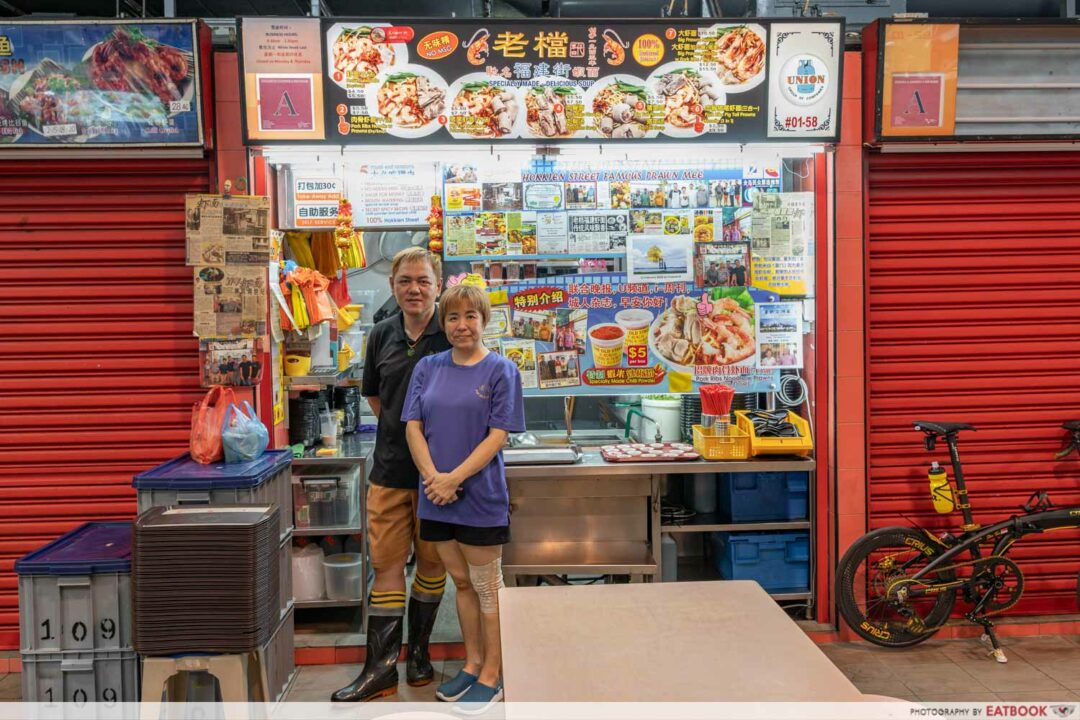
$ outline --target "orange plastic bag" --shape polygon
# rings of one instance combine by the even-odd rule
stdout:
[[[237,402],[234,391],[229,387],[213,386],[201,400],[193,405],[190,440],[190,454],[195,461],[204,464],[210,464],[224,459],[224,452],[221,431],[226,412],[230,405]]]

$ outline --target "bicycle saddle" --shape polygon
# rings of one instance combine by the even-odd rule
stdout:
[[[915,429],[937,435],[943,436],[956,433],[961,430],[975,430],[974,426],[965,423],[947,422],[913,421]]]
[[[1063,423],[1062,427],[1072,432],[1080,432],[1080,421],[1067,421]]]

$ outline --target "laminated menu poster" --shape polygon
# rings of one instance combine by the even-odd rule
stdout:
[[[788,302],[786,303],[768,303],[758,305],[756,317],[757,327],[757,366],[764,368],[796,369],[803,367],[802,310],[802,302]]]
[[[266,265],[270,258],[269,199],[261,196],[233,196],[228,198],[218,195],[187,195],[185,206],[185,223],[188,265]]]
[[[800,102],[837,105],[827,87],[839,87],[840,69],[811,68],[794,55],[773,58],[769,47],[784,35],[770,33],[771,20],[719,20],[686,18],[587,20],[547,18],[379,20],[332,18],[321,21],[323,73],[319,85],[326,141],[344,143],[503,141],[681,142],[696,141],[755,142],[767,138],[771,89],[794,79],[795,95],[785,100],[801,108]],[[826,32],[842,40],[842,21],[798,22],[798,31],[808,40]],[[300,58],[296,94],[303,102],[293,111],[308,121],[310,67]],[[266,43],[247,41],[248,22],[241,25],[244,66]],[[245,82],[244,101],[249,117],[260,102],[255,85]],[[273,78],[270,97],[281,99],[284,78]],[[789,42],[790,48],[823,54],[805,43]],[[277,21],[292,36],[292,25],[311,21]],[[829,108],[807,105],[819,117],[825,117]],[[830,71],[829,83],[807,81]],[[833,57],[842,49],[842,42],[835,42]],[[249,121],[248,140],[255,141]]]
[[[203,137],[200,49],[195,21],[21,21],[4,18],[0,25],[0,144],[47,146],[140,146],[169,145],[202,146]]]
[[[504,355],[511,356],[510,349],[532,349],[538,373],[525,387],[527,395],[560,394],[693,393],[701,383],[727,383],[741,392],[760,392],[779,381],[776,368],[757,368],[756,305],[778,300],[777,295],[746,287],[699,290],[690,282],[642,283],[629,281],[624,273],[552,277],[500,286],[511,312],[510,333],[512,340],[503,340]]]
[[[363,163],[346,166],[346,180],[353,209],[353,226],[366,228],[387,227],[410,227],[426,225],[431,208],[431,196],[439,191],[437,163],[386,162],[382,163]]]
[[[261,266],[206,266],[193,268],[194,286],[193,298],[194,314],[194,334],[201,338],[240,336],[257,337],[266,334],[266,318],[268,269],[265,263]]]

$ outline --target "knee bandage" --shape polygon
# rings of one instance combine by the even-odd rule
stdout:
[[[478,596],[481,610],[483,614],[498,614],[498,591],[503,586],[502,575],[501,558],[497,558],[486,564],[482,565],[475,565],[469,564],[469,574],[472,585]]]

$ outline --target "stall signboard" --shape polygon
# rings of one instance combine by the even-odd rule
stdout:
[[[199,146],[203,145],[200,50],[195,21],[20,21],[4,19],[0,24],[0,146]]]
[[[258,84],[245,77],[247,142],[320,140],[337,144],[446,143],[451,141],[750,142],[772,140],[837,141],[843,42],[843,20],[798,21],[677,19],[619,20],[522,19],[385,21],[332,19],[321,20],[321,84],[312,80],[313,56],[273,69],[281,76],[292,75],[305,104],[298,111],[305,117],[316,86],[322,91],[325,131],[319,132],[311,121],[288,137],[251,123],[280,106],[283,90],[275,85],[269,107]],[[249,18],[242,22],[245,74],[249,65],[248,55],[258,53],[266,33]],[[294,23],[309,28],[312,20],[263,20],[283,29]],[[249,29],[261,39],[248,43]]]
[[[688,282],[640,283],[630,281],[626,274],[606,274],[561,276],[509,284],[498,289],[496,299],[506,304],[493,308],[501,319],[486,328],[484,343],[518,365],[526,395],[597,395],[695,392],[700,384],[726,383],[740,392],[765,392],[779,383],[777,367],[757,367],[757,308],[779,300],[777,295],[747,287],[699,288]]]

